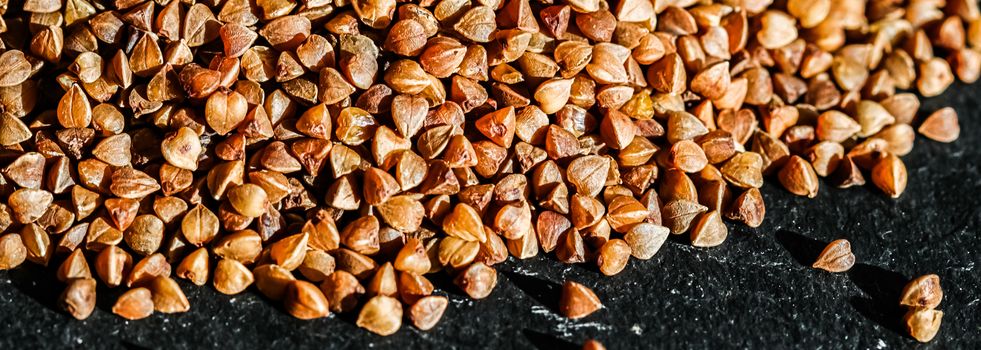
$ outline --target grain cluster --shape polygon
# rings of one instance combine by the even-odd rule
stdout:
[[[694,247],[719,247],[728,237],[727,221],[759,227],[767,212],[759,187],[771,179],[797,196],[816,197],[822,186],[850,187],[870,182],[891,198],[902,195],[909,177],[901,157],[911,152],[917,133],[940,142],[953,142],[959,135],[957,112],[949,108],[918,116],[920,97],[938,96],[957,79],[970,83],[981,75],[981,14],[974,0],[786,0],[658,0],[301,0],[0,0],[0,247],[0,270],[24,263],[55,264],[66,288],[59,305],[80,320],[94,312],[96,284],[126,289],[111,311],[132,321],[158,313],[186,312],[191,306],[177,279],[232,295],[254,288],[298,319],[316,319],[335,313],[357,313],[357,325],[382,336],[397,332],[404,321],[424,331],[436,326],[448,305],[447,297],[433,293],[432,274],[448,274],[457,288],[473,299],[489,297],[498,281],[495,264],[547,254],[566,264],[594,264],[603,275],[617,275],[634,259],[651,259],[670,235],[687,235]],[[587,287],[569,282],[562,313],[581,318],[602,306]],[[933,319],[917,306],[909,324],[920,325]]]

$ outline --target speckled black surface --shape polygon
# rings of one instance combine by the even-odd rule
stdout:
[[[589,266],[567,266],[544,256],[526,261],[510,260],[499,267],[499,284],[488,299],[470,302],[445,280],[437,283],[452,301],[441,324],[427,333],[405,325],[395,336],[379,337],[357,328],[349,315],[307,322],[291,318],[274,304],[252,292],[236,297],[222,296],[209,287],[197,288],[182,282],[193,309],[184,315],[157,315],[130,323],[111,314],[112,292],[100,290],[99,308],[87,321],[77,321],[51,307],[62,286],[34,266],[0,273],[0,349],[73,348],[328,348],[522,348],[560,349],[578,347],[585,339],[596,338],[611,348],[830,348],[863,349],[904,348],[918,345],[902,331],[898,292],[909,278],[926,273],[939,273],[946,296],[940,307],[945,313],[942,329],[928,348],[981,349],[981,237],[977,236],[981,219],[981,107],[981,86],[956,86],[942,96],[925,101],[921,114],[947,104],[956,107],[964,133],[954,144],[941,144],[918,137],[914,151],[904,158],[909,171],[909,186],[903,198],[891,200],[870,187],[839,190],[823,184],[816,200],[795,197],[771,183],[762,188],[767,202],[767,219],[758,230],[730,224],[731,235],[722,246],[710,249],[695,249],[681,239],[670,241],[649,261],[632,261],[623,273],[608,279]],[[555,313],[560,282],[572,278],[593,288],[607,308],[579,321],[567,321]],[[859,262],[848,274],[825,273],[807,267],[825,242],[838,238],[849,238]]]

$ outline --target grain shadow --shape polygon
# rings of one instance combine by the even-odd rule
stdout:
[[[559,301],[561,297],[561,286],[553,282],[535,277],[512,272],[502,271],[501,273],[505,275],[514,285],[540,304],[546,307],[553,312],[559,313]]]
[[[667,240],[666,238],[666,243],[669,242],[673,244],[689,247],[692,247],[692,243],[689,235],[687,231],[685,233],[677,234],[669,234]]]
[[[44,307],[59,313],[64,313],[58,306],[58,297],[65,287],[62,283],[57,280],[55,273],[56,269],[52,267],[45,267],[31,263],[25,262],[20,266],[7,272],[12,285],[21,293],[29,297]]]
[[[434,274],[430,274],[426,276],[437,290],[443,291],[447,294],[461,298],[469,298],[469,296],[454,283],[452,277],[447,273],[438,273]]]
[[[790,254],[799,264],[809,267],[814,263],[820,253],[826,245],[826,243],[816,239],[791,231],[783,229],[776,232],[775,236],[777,240]]]
[[[360,312],[352,312],[336,313],[332,312],[331,314],[334,315],[334,318],[350,325],[356,328],[358,328],[357,324],[357,320]],[[285,313],[285,309],[280,306],[280,310]],[[358,308],[359,310],[363,306],[359,304]]]
[[[571,350],[580,349],[579,345],[550,334],[544,333],[530,329],[524,329],[522,332],[525,337],[533,344],[535,348],[542,350]]]
[[[152,348],[133,343],[128,341],[123,340],[119,342],[123,349],[130,350],[149,350]]]
[[[902,274],[876,266],[860,263],[852,267],[848,273],[850,280],[865,294],[861,296],[854,296],[849,299],[849,304],[864,317],[891,331],[895,332],[901,335],[905,335],[901,322],[904,311],[899,302],[901,292],[908,279]]]
[[[96,296],[96,308],[108,313],[112,313],[112,308],[120,296],[128,290],[128,288],[124,286],[117,288],[110,288],[106,286],[100,281],[97,283]]]

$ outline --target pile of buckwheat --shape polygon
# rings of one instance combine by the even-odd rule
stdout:
[[[688,234],[694,247],[715,247],[727,240],[726,220],[758,228],[767,211],[759,189],[769,177],[795,195],[816,197],[822,182],[842,188],[870,183],[892,198],[902,195],[908,180],[902,157],[911,151],[917,133],[941,143],[959,138],[958,114],[949,108],[919,115],[920,98],[940,95],[955,79],[974,83],[981,73],[981,13],[975,0],[706,0],[564,0],[332,0],[2,0],[0,12],[0,216],[0,269],[13,269],[25,262],[57,266],[57,278],[67,286],[58,303],[79,320],[93,313],[97,283],[125,290],[111,311],[130,320],[190,310],[177,278],[233,295],[253,287],[297,318],[314,319],[333,313],[357,313],[357,325],[382,336],[398,332],[404,319],[422,331],[436,326],[448,304],[426,276],[445,272],[472,299],[488,297],[497,283],[496,263],[547,254],[566,264],[595,264],[605,276],[620,273],[632,259],[651,259],[670,234]],[[940,327],[940,280],[924,277],[908,286],[902,304],[912,307],[905,321],[915,339],[929,342]],[[570,318],[586,317],[603,306],[590,288],[571,281],[564,284],[560,312]],[[814,266],[839,273],[856,262],[847,241],[835,241]]]

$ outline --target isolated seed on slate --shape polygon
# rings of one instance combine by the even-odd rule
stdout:
[[[844,239],[839,239],[831,242],[826,246],[818,256],[812,267],[824,270],[830,272],[844,272],[848,270],[855,264],[856,258],[852,252],[850,242]]]
[[[919,127],[919,133],[933,140],[947,143],[955,141],[959,136],[960,132],[960,128],[956,111],[949,107],[945,107],[930,114]]]
[[[605,350],[606,348],[603,344],[598,341],[593,339],[588,339],[583,345],[582,349],[585,350]]]
[[[559,308],[561,313],[566,317],[572,319],[578,319],[588,316],[602,308],[603,306],[596,294],[590,289],[578,283],[571,281],[567,281],[563,284]]]

